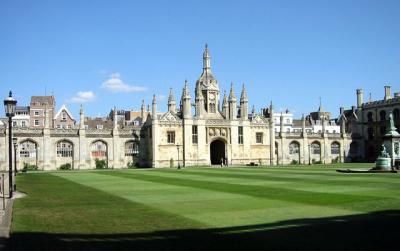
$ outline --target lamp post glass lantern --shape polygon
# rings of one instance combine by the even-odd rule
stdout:
[[[8,124],[9,132],[8,138],[9,158],[9,198],[12,198],[13,194],[12,169],[12,118],[15,114],[15,110],[17,102],[12,96],[12,92],[10,91],[8,96],[4,101],[5,113],[9,120],[9,126]]]

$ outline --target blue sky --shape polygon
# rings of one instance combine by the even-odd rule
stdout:
[[[106,115],[113,106],[123,109],[139,110],[142,98],[149,105],[153,93],[159,97],[159,110],[166,110],[166,97],[171,86],[174,90],[176,98],[180,97],[185,78],[189,81],[191,93],[194,99],[194,85],[202,70],[202,54],[206,41],[209,46],[213,71],[219,82],[221,93],[233,82],[238,97],[242,83],[246,83],[250,108],[253,104],[258,111],[272,100],[277,111],[289,108],[297,117],[318,109],[320,96],[325,109],[337,115],[340,106],[350,107],[356,103],[355,89],[363,88],[366,101],[371,91],[373,99],[382,99],[384,85],[392,85],[392,91],[400,91],[400,1],[379,0],[375,1],[248,1],[110,1],[32,1],[0,1],[0,92],[5,98],[10,88],[14,91],[19,105],[28,105],[32,95],[55,94],[58,108],[65,103],[74,116],[78,118],[79,106],[83,102],[87,116]]]

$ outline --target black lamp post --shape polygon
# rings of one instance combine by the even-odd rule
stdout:
[[[178,142],[177,146],[178,160],[178,169],[182,168],[180,166],[179,150],[180,146]]]
[[[13,141],[14,151],[14,176],[16,176],[17,172],[17,147],[18,149],[17,138],[15,137],[11,140]],[[15,191],[17,189],[14,189],[14,190]],[[15,185],[13,186],[15,187]]]
[[[9,198],[12,198],[13,194],[12,169],[12,118],[15,114],[15,110],[17,102],[12,96],[12,92],[10,90],[9,94],[9,98],[8,96],[4,101],[5,111],[6,115],[9,119],[9,126],[8,124],[9,130],[8,140],[9,156]]]

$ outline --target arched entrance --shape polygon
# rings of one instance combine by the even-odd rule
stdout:
[[[225,143],[221,140],[214,140],[210,145],[210,156],[211,164],[214,165],[220,165],[222,160],[225,159]]]

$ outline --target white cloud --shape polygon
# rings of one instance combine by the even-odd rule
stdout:
[[[123,82],[119,73],[112,73],[109,78],[104,83],[103,81],[102,88],[103,88],[110,91],[114,93],[123,92],[127,93],[134,92],[142,92],[147,90],[147,87],[139,86],[135,86],[129,85]]]
[[[96,97],[95,94],[91,91],[79,91],[75,96],[70,99],[69,100],[70,103],[84,103],[94,101]]]

